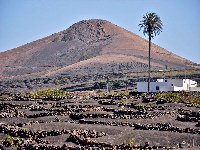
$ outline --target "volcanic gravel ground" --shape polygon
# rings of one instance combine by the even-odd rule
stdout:
[[[173,103],[167,102],[163,104],[156,104],[156,101],[142,103],[141,99],[133,99],[127,102],[122,102],[121,100],[101,99],[92,99],[94,98],[82,99],[77,98],[75,99],[68,99],[57,101],[38,100],[26,101],[7,101],[1,100],[0,103],[1,108],[0,113],[0,149],[18,149],[13,145],[6,145],[6,141],[8,141],[8,134],[12,137],[14,142],[18,137],[22,143],[19,148],[32,149],[90,149],[131,149],[130,139],[135,148],[143,149],[148,147],[154,149],[174,148],[175,149],[181,148],[186,149],[200,149],[200,112],[198,107],[189,107],[185,104]],[[12,116],[6,115],[4,114],[12,114]]]

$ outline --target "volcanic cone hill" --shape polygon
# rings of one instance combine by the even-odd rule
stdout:
[[[86,20],[76,23],[67,29],[44,38],[7,51],[0,53],[0,79],[9,78],[36,77],[56,76],[54,75],[65,74],[73,75],[80,74],[92,74],[121,73],[124,71],[143,71],[147,69],[148,65],[148,41],[131,32],[130,32],[105,20],[94,19],[90,20]],[[191,68],[196,64],[186,59],[176,55],[152,43],[151,60],[152,70],[156,70],[165,68],[166,64],[168,68],[177,69]]]

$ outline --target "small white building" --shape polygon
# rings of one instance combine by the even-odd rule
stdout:
[[[192,88],[197,87],[197,82],[189,79],[157,79],[157,81],[155,82],[150,82],[150,92],[160,92],[167,91],[165,92],[170,91],[189,91],[191,87]],[[140,92],[148,92],[148,82],[137,82],[137,91]]]

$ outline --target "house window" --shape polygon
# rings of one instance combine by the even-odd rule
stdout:
[[[156,86],[156,90],[159,90],[159,86]]]
[[[173,86],[173,84],[170,85]]]
[[[167,82],[167,80],[164,81]]]

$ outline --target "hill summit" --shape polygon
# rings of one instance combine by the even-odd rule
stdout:
[[[131,71],[146,71],[148,66],[148,41],[131,32],[124,29],[105,20],[95,19],[84,20],[74,24],[67,29],[49,36],[10,50],[0,53],[0,78],[3,79],[31,77],[39,77],[54,76],[62,74],[73,75],[103,74],[112,73],[121,73]],[[186,59],[176,55],[169,51],[154,44],[152,44],[151,59],[152,70],[158,70],[166,67],[173,69],[180,69],[191,68],[196,64]]]

